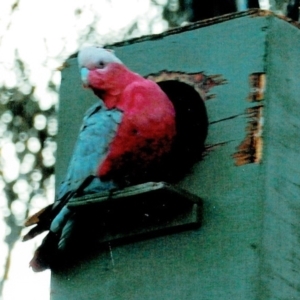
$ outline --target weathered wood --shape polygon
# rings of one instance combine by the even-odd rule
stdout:
[[[299,99],[300,91],[299,81],[300,71],[300,62],[297,58],[300,45],[300,32],[298,28],[291,26],[287,26],[286,22],[273,18],[270,22],[271,29],[267,40],[268,54],[266,63],[268,72],[267,96],[265,131],[265,178],[262,245],[263,257],[261,268],[263,294],[266,299],[295,299],[300,298],[300,205],[299,199],[300,191],[299,147],[300,143],[300,103]]]
[[[202,227],[196,229],[115,246],[107,245],[98,247],[85,260],[76,262],[72,268],[67,270],[55,270],[52,275],[52,299],[104,299],[108,300],[129,299],[238,299],[300,299],[299,279],[300,245],[300,203],[298,199],[300,184],[299,157],[300,140],[299,61],[300,32],[297,27],[267,12],[254,10],[248,13],[236,14],[199,23],[158,36],[143,38],[113,46],[120,59],[133,70],[145,76],[154,75],[155,81],[162,74],[187,74],[184,80],[189,80],[192,85],[193,74],[222,79],[205,90],[199,91],[204,98],[210,124],[206,145],[205,157],[176,185],[204,199],[204,217]],[[83,113],[96,99],[93,94],[82,90],[75,58],[71,58],[62,74],[60,113],[60,129],[58,138],[57,183],[62,180],[76,137]]]

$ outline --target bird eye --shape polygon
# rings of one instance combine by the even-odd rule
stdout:
[[[101,68],[103,68],[105,65],[103,61],[99,61],[98,66]]]

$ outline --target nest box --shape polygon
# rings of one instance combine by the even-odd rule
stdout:
[[[117,209],[120,204],[131,217],[132,207],[143,201],[156,204],[150,207],[155,215],[155,205],[160,205],[160,200],[170,207],[165,215],[159,206],[162,221],[149,226],[145,223],[127,225],[126,217],[121,219],[119,226],[108,232],[99,231],[99,247],[95,247],[84,259],[65,269],[54,269],[52,274],[51,299],[104,299],[108,300],[139,299],[198,299],[250,299],[300,299],[299,279],[300,275],[300,210],[299,192],[300,186],[299,156],[300,142],[300,108],[299,93],[300,61],[299,57],[300,41],[299,26],[265,11],[251,10],[243,13],[233,14],[196,23],[157,35],[143,37],[110,46],[130,69],[163,85],[167,81],[183,83],[192,88],[204,102],[208,120],[208,132],[202,157],[181,179],[171,185],[163,183],[149,183],[115,194],[112,201]],[[57,161],[57,183],[63,179],[76,138],[83,114],[97,99],[92,93],[82,89],[77,64],[76,57],[71,57],[62,72]],[[103,208],[110,204],[106,198],[92,197],[74,202],[72,209],[88,209],[97,202]],[[187,204],[180,212],[173,209],[172,200],[179,205]],[[193,134],[196,140],[202,137],[196,130]],[[120,238],[123,242],[113,243]],[[144,236],[148,232],[156,234]]]

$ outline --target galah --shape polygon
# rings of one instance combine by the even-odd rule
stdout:
[[[81,77],[85,85],[93,89],[102,99],[108,110],[120,111],[122,115],[122,119],[118,127],[116,134],[112,140],[107,154],[100,163],[96,174],[102,179],[110,179],[121,174],[128,176],[128,172],[138,172],[141,177],[140,171],[145,171],[155,163],[155,164],[167,153],[171,150],[172,144],[176,133],[175,116],[175,112],[173,104],[157,84],[152,81],[148,80],[137,74],[130,71],[113,53],[102,48],[90,47],[82,50],[78,56],[79,67],[81,68]]]
[[[24,242],[34,237],[45,230],[49,230],[41,245],[36,251],[30,265],[34,271],[38,272],[50,268],[58,252],[67,248],[68,240],[76,219],[75,213],[68,209],[67,204],[76,196],[97,192],[111,190],[145,180],[149,179],[153,171],[160,172],[159,167],[161,163],[171,150],[176,135],[175,112],[173,104],[157,84],[131,71],[110,51],[96,47],[88,47],[80,51],[78,55],[78,62],[82,79],[84,86],[90,88],[100,97],[98,102],[88,110],[84,117],[82,126],[70,161],[65,179],[60,185],[55,202],[26,220],[25,226],[37,225],[23,238]]]

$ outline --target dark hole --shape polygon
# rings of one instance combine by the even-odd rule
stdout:
[[[191,86],[187,84],[173,80],[160,82],[158,84],[167,95],[174,105],[176,113],[176,118],[177,134],[172,153],[168,159],[166,169],[169,170],[168,179],[170,181],[179,179],[185,175],[194,163],[201,160],[204,147],[204,143],[208,132],[208,119],[205,105],[203,100],[195,89]]]

